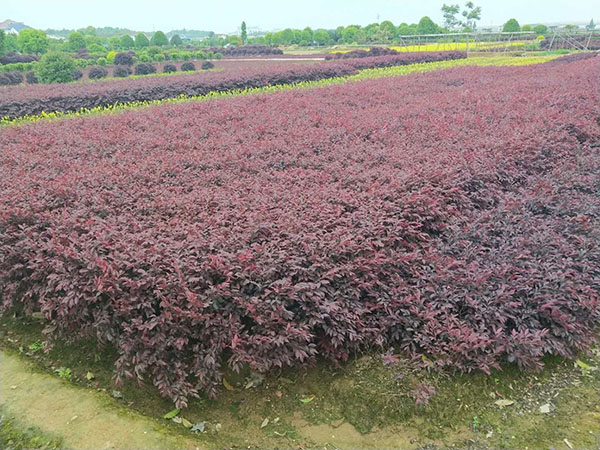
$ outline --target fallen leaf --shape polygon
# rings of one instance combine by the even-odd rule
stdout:
[[[542,405],[539,409],[540,413],[541,413],[545,414],[550,413],[551,409],[551,405],[549,403]]]
[[[182,418],[177,416],[178,417],[174,417],[171,419],[174,423],[181,424],[182,422]]]
[[[514,401],[505,399],[501,399],[496,401],[495,404],[501,407],[510,406],[514,404]]]
[[[315,395],[310,395],[312,396],[301,398],[300,400],[301,402],[306,404],[311,402],[315,399]]]
[[[220,432],[220,431],[222,427],[221,423],[217,423],[215,426],[215,430],[217,433]]]
[[[193,432],[198,432],[203,433],[205,429],[206,422],[199,422],[192,426],[192,427],[190,431]]]
[[[279,422],[280,418],[278,417],[273,420],[273,424],[277,424]]]
[[[278,398],[282,398],[283,395],[281,391],[276,391],[276,395]]]
[[[574,448],[572,443],[566,438],[564,439],[563,440],[567,446],[571,449],[573,449]]]
[[[182,425],[186,428],[192,428],[193,426],[193,424],[189,421],[186,419],[182,417],[181,420]]]
[[[249,380],[245,386],[245,390],[246,389],[254,388],[259,386],[264,382],[265,378],[265,376],[257,372],[254,372],[250,375]]]
[[[236,390],[224,377],[223,379],[223,384],[226,389],[226,390],[230,391],[234,391]]]
[[[114,390],[111,393],[112,397],[114,397],[116,399],[122,399],[123,397],[122,393],[120,391]]]
[[[89,381],[93,380],[95,377],[94,373],[89,371],[88,371],[86,375],[86,379]]]
[[[179,408],[175,408],[164,415],[164,419],[171,419],[175,417],[180,413],[180,409]]]
[[[581,369],[586,370],[590,370],[591,368],[591,366],[578,359],[577,361],[576,359],[576,365],[578,365]]]
[[[269,419],[267,418],[265,418],[262,423],[260,429],[261,427],[261,429],[266,427],[269,423]]]

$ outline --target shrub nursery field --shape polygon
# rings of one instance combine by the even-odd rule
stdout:
[[[75,111],[102,106],[139,101],[148,101],[172,98],[182,95],[195,96],[215,91],[226,91],[318,80],[354,74],[363,69],[398,66],[466,58],[466,52],[440,52],[404,54],[357,59],[342,62],[326,63],[302,67],[292,64],[265,68],[263,63],[250,70],[207,73],[162,77],[150,77],[112,81],[101,81],[90,83],[31,85],[10,86],[0,90],[0,117],[12,118],[43,113]]]
[[[91,337],[117,349],[116,377],[150,381],[180,408],[199,393],[218,395],[225,370],[247,367],[260,372],[311,365],[321,358],[338,363],[369,349],[397,352],[431,368],[488,372],[506,362],[525,368],[539,368],[545,354],[573,358],[593,342],[600,314],[600,125],[599,58],[583,56],[523,67],[466,67],[247,97],[166,105],[114,114],[0,128],[0,295],[3,308],[46,317],[48,338],[72,341]],[[169,95],[346,75],[365,68],[397,65],[406,55],[350,60],[278,71],[272,68],[233,79],[219,73],[88,84],[1,90],[2,114],[21,115],[47,108],[77,108],[111,102]]]

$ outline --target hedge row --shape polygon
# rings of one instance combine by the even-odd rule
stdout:
[[[368,50],[357,50],[346,52],[339,52],[333,53],[326,55],[326,60],[339,59],[344,59],[361,58],[377,56],[396,55],[400,52],[389,48],[381,47],[373,47]]]
[[[116,377],[144,378],[181,406],[202,390],[214,395],[219,391],[225,366],[265,371],[310,364],[320,356],[337,362],[372,347],[386,351],[390,346],[432,367],[487,372],[507,360],[527,369],[539,367],[545,354],[574,357],[594,341],[600,317],[600,127],[597,59],[565,64],[499,68],[460,67],[445,71],[213,102],[194,102],[58,122],[44,122],[0,129],[0,297],[4,308],[28,314],[40,310],[47,319],[48,337],[75,340],[90,336],[117,349]]]
[[[247,45],[235,47],[226,48],[222,48],[214,47],[207,50],[214,53],[221,53],[225,57],[248,56],[262,56],[279,55],[283,55],[283,51],[277,48],[263,45]]]
[[[231,73],[217,73],[186,75],[170,77],[155,77],[144,79],[100,82],[91,84],[28,86],[11,87],[0,91],[0,117],[12,118],[56,111],[64,112],[128,102],[167,99],[183,95],[193,96],[205,94],[214,91],[223,91],[315,80],[350,75],[361,69],[393,66],[461,58],[467,57],[465,52],[441,52],[439,53],[422,53],[368,58],[307,66],[288,66],[264,68],[260,67],[241,74]]]

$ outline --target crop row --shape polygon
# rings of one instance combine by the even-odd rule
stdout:
[[[217,73],[186,75],[163,78],[155,78],[60,85],[18,86],[0,90],[0,117],[12,118],[43,113],[75,111],[109,105],[139,101],[148,101],[172,98],[182,95],[189,96],[203,95],[212,91],[224,91],[323,79],[354,74],[360,69],[404,65],[416,63],[466,58],[466,54],[461,52],[442,52],[430,54],[423,53],[367,58],[341,62],[316,64],[304,67],[292,67],[288,66],[264,68],[257,68],[242,74]]]
[[[554,66],[455,68],[450,70],[214,102],[180,104],[54,123],[48,122],[0,129],[0,294],[3,307],[30,313],[40,310],[47,319],[49,337],[72,339],[92,337],[117,349],[116,377],[144,377],[180,406],[201,390],[214,395],[219,389],[225,365],[237,370],[245,365],[262,372],[280,367],[308,365],[320,356],[337,362],[369,347],[396,348],[435,367],[488,371],[506,361],[537,368],[546,353],[573,357],[592,342],[600,315],[600,187],[598,60],[588,60]]]
[[[448,60],[426,63],[361,70],[353,75],[341,77],[323,79],[315,81],[304,81],[295,83],[264,86],[256,88],[249,88],[226,91],[212,91],[205,95],[193,96],[180,96],[168,99],[148,101],[139,101],[89,109],[73,112],[65,112],[43,113],[39,115],[28,116],[12,119],[0,119],[0,126],[13,125],[41,121],[58,120],[70,117],[80,117],[105,114],[114,114],[127,110],[144,108],[167,104],[177,104],[187,102],[195,102],[260,94],[265,94],[289,90],[307,89],[392,76],[402,76],[463,66],[522,66],[545,63],[558,58],[553,56],[526,57],[528,58],[507,56],[483,57],[475,57],[467,59]],[[225,66],[225,70],[232,71],[245,71],[259,63],[263,66],[268,65],[269,61],[224,60],[218,63],[220,67]],[[303,60],[298,63],[307,64]]]

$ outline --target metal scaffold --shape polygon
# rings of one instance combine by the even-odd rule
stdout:
[[[471,52],[500,52],[554,50],[562,49],[583,51],[592,50],[600,50],[600,30],[551,30],[541,37],[534,32],[480,32],[418,35],[407,35],[399,36],[398,41],[399,46],[409,51],[416,51],[421,50],[436,51],[459,50]]]

